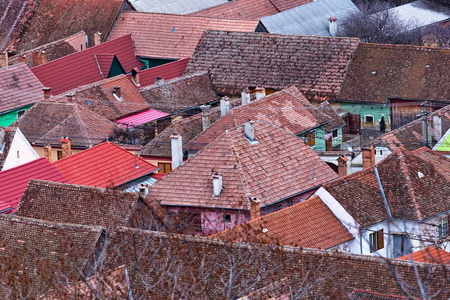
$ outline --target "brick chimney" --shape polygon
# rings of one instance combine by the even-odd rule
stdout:
[[[3,68],[8,67],[9,63],[9,61],[8,52],[6,51],[3,53],[1,53],[0,58],[0,68]]]
[[[164,79],[161,77],[156,77],[155,80],[155,85],[160,86],[164,84]]]
[[[140,77],[139,72],[140,72],[138,68],[134,68],[134,70],[133,68],[131,72],[132,74],[132,79],[136,86],[140,86]]]
[[[250,120],[246,122],[245,122],[244,126],[245,131],[245,135],[250,141],[251,142],[255,142],[254,127],[254,121],[250,121]]]
[[[97,32],[95,33],[94,34],[94,46],[101,44],[101,32]]]
[[[226,115],[229,111],[230,109],[230,105],[228,97],[225,96],[221,98],[220,102],[221,116],[222,116]]]
[[[434,138],[435,136],[436,141],[438,141],[441,139],[442,135],[442,123],[441,116],[438,112],[438,114],[433,115]]]
[[[172,170],[176,169],[176,168],[182,164],[183,160],[182,143],[182,139],[181,135],[177,134],[170,135],[171,141],[172,163]]]
[[[255,92],[256,100],[259,100],[265,97],[266,96],[265,89],[264,87],[260,86],[261,87],[256,87]]]
[[[250,90],[248,88],[244,88],[242,92],[241,93],[241,97],[242,105],[247,105],[250,101]]]
[[[328,19],[329,23],[329,32],[331,36],[336,36],[337,34],[337,18],[335,17],[331,17]]]
[[[347,164],[348,158],[343,155],[341,155],[338,159],[338,173],[339,177],[343,177],[347,175]]]
[[[62,145],[62,158],[65,158],[72,155],[71,148],[71,142],[69,137],[63,137],[61,141]]]
[[[72,93],[68,93],[68,95],[67,93],[65,99],[63,98],[62,97],[60,102],[67,102],[71,103],[74,102],[74,96],[76,96]]]
[[[211,105],[201,105],[200,107],[202,111],[202,129],[203,131],[210,127],[210,113]]]
[[[46,58],[45,51],[43,50],[41,51],[39,51],[38,54],[38,64],[41,65],[46,63]]]
[[[52,150],[51,145],[47,144],[49,145],[44,146],[44,157],[50,162],[52,162]]]
[[[218,173],[214,173],[212,177],[213,179],[213,197],[219,197],[221,193],[223,184],[222,179],[222,174]]]
[[[32,66],[35,67],[39,65],[39,56],[38,51],[33,51],[32,54]]]
[[[121,88],[120,86],[116,86],[113,89],[113,93],[118,97],[116,98],[122,99]]]
[[[51,88],[49,87],[44,87],[43,89],[44,95],[44,99],[47,100],[51,97]]]
[[[371,167],[375,165],[375,148],[373,147],[363,146],[362,151],[362,157],[363,169],[366,169]]]
[[[21,63],[25,63],[26,61],[26,56],[24,55],[20,55],[19,58],[19,62]]]
[[[250,202],[250,219],[253,220],[260,217],[260,201],[255,197],[251,197]]]

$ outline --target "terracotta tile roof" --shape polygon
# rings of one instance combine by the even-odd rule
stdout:
[[[428,155],[409,151],[403,148],[399,148],[376,165],[391,214],[394,219],[422,221],[450,210],[450,204],[446,196],[450,191],[449,179],[450,159],[440,155]],[[338,179],[323,186],[357,221],[363,227],[367,227],[385,220],[389,217],[384,203],[373,167],[372,167]]]
[[[257,143],[252,145],[245,136],[242,127],[228,131],[195,155],[186,162],[152,186],[148,198],[159,201],[163,205],[193,206],[220,208],[249,209],[248,202],[248,194],[259,199],[262,207],[269,205],[275,202],[314,188],[327,181],[335,179],[337,175],[299,138],[283,131],[273,125],[263,121],[256,121],[253,125]],[[223,174],[223,191],[219,197],[213,197],[212,175],[216,172]],[[315,181],[313,177],[313,161],[315,165]]]
[[[349,299],[356,300],[393,300],[406,299],[410,299],[407,297],[391,295],[387,295],[369,291],[363,290],[354,289],[352,293],[351,294],[351,298]]]
[[[339,90],[344,79],[345,74],[359,40],[354,38],[317,37],[313,36],[296,36],[261,33],[245,33],[214,31],[209,31],[204,33],[186,69],[186,74],[202,71],[209,71],[214,86],[219,94],[240,94],[242,88],[247,86],[254,87],[262,85],[267,88],[280,90],[295,84],[300,90],[310,92],[314,98],[316,93],[334,97]]]
[[[31,179],[28,184],[18,208],[16,214],[20,216],[60,223],[68,223],[103,227],[108,228],[119,226],[127,226],[134,208],[139,198],[138,194],[85,186],[50,182]]]
[[[117,119],[146,110],[149,108],[149,107],[145,100],[138,91],[134,84],[124,75],[119,75],[114,77],[68,91],[67,93],[73,94],[73,100],[70,100],[83,106],[93,111],[99,115],[109,120],[113,121]],[[123,99],[119,99],[114,94],[114,87],[120,86],[121,98]],[[56,101],[61,100],[66,101],[66,95],[62,94],[55,98]]]
[[[141,125],[164,117],[169,116],[169,114],[153,109],[149,109],[139,113],[133,114],[133,115],[118,119],[116,121],[117,124],[122,127],[126,127],[131,126],[131,127]]]
[[[450,96],[450,91],[448,84],[450,73],[450,49],[429,48],[416,46],[371,44],[360,43],[357,49],[337,99],[344,101],[351,101],[377,103],[385,103],[390,98],[429,100],[441,102],[449,102]]]
[[[271,15],[311,2],[313,0],[239,0],[235,0],[190,14],[190,15],[195,16],[222,18],[232,19],[253,20],[259,19],[263,17]]]
[[[18,120],[13,125],[20,128],[22,132],[30,143],[60,145],[61,137],[66,136],[70,137],[72,147],[90,147],[104,141],[118,133],[123,132],[122,128],[96,114],[89,109],[75,103],[69,103],[46,101],[40,101],[31,108]]]
[[[223,117],[197,136],[186,145],[185,149],[192,150],[200,150],[221,135],[227,130],[238,126],[242,126],[247,120],[263,120],[273,124],[287,132],[293,134],[298,134],[317,127],[330,121],[333,118],[324,114],[312,105],[308,101],[295,86],[293,86],[278,92],[270,95],[260,100],[254,101],[247,105],[236,108]]]
[[[38,100],[42,99],[44,94],[42,90],[44,86],[41,83],[25,64],[21,64],[6,68],[0,68],[0,113],[1,113],[16,109],[36,103]]]
[[[66,282],[67,278],[73,278],[78,279],[88,264],[91,257],[96,250],[97,244],[104,233],[102,228],[69,224],[60,224],[22,217],[5,215],[0,215],[0,253],[1,269],[3,282],[0,291],[0,298],[5,299],[14,298],[12,288],[17,294],[24,295],[31,299],[36,299],[52,286],[62,282]],[[12,271],[8,269],[8,265],[16,265],[20,270]],[[14,273],[14,287],[7,280],[12,278]]]
[[[142,96],[152,108],[160,110],[167,113],[174,113],[189,108],[214,101],[220,98],[215,94],[209,75],[205,72],[185,76],[166,81],[162,84],[156,84],[139,89],[139,92]]]
[[[37,179],[68,183],[70,182],[62,173],[44,158],[40,158],[31,162],[0,172],[0,192],[2,196],[0,198],[0,212],[7,213],[14,213],[20,201],[30,179]]]
[[[289,246],[322,249],[329,249],[354,238],[345,228],[326,205],[322,201],[318,196],[311,199],[294,205],[243,224],[213,236],[212,237],[222,240],[231,241],[260,242],[270,244],[276,244]]]
[[[13,140],[16,133],[16,128],[10,127],[5,128],[0,126],[0,172],[3,168],[4,164],[7,157]],[[3,138],[2,140],[1,136],[3,132]]]
[[[15,51],[28,50],[63,38],[69,35],[74,34],[83,30],[88,34],[90,44],[93,44],[93,34],[100,31],[104,42],[115,20],[120,13],[123,1],[110,0],[98,0],[94,1],[74,0],[67,1],[51,0],[44,1],[32,0],[21,0],[19,1],[8,1],[8,5],[3,5],[0,8],[1,21],[0,25],[0,50],[7,48],[11,51]]]
[[[120,17],[118,22],[111,34],[111,38],[115,38],[132,33],[136,49],[136,53],[140,56],[155,58],[161,58],[176,59],[190,57],[194,51],[204,30],[226,30],[248,32],[254,32],[260,21],[241,21],[221,19],[215,19],[200,17],[193,17],[182,15],[135,12],[124,12]]]
[[[433,247],[428,247],[428,248],[397,258],[397,259],[404,260],[412,260],[416,262],[432,263],[437,264],[445,264],[450,265],[450,253],[442,249],[437,248]]]
[[[372,145],[386,147],[393,151],[401,147],[411,151],[424,146],[423,141],[423,133],[422,128],[423,118],[420,118],[396,129],[381,135],[371,142]],[[450,129],[450,106],[446,106],[430,114],[429,118],[433,119],[433,116],[439,114],[441,118],[441,129],[442,135]],[[435,138],[434,129],[433,125],[431,129],[432,133],[432,144],[431,146],[438,142]]]
[[[57,161],[52,164],[74,184],[93,186],[102,188],[111,187],[116,187],[135,179],[148,175],[158,169],[153,165],[112,143],[107,142],[98,145]]]
[[[113,54],[115,55],[126,73],[130,72],[133,68],[140,68],[144,66],[142,62],[136,57],[134,50],[133,42],[131,34],[128,34],[90,48],[69,55],[33,68],[31,70],[42,83],[45,87],[51,87],[51,91],[52,95],[57,95],[86,84],[90,84],[107,78],[108,74],[101,74],[99,62],[96,55]]]
[[[186,68],[189,61],[189,57],[184,59],[181,59],[173,62],[158,66],[144,70],[139,72],[140,82],[140,88],[155,84],[156,77],[159,77],[167,81],[182,76]],[[130,78],[131,78],[131,75],[126,75]]]
[[[325,102],[320,103],[316,108],[331,119],[331,121],[325,124],[325,130],[328,131],[344,126],[346,124],[345,122],[332,107],[329,103],[328,101],[323,101]]]

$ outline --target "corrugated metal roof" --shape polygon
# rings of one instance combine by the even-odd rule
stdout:
[[[191,13],[211,7],[222,4],[228,2],[228,0],[129,0],[129,2],[137,11],[150,12],[165,13],[182,14],[186,14]]]
[[[155,109],[150,109],[139,113],[116,120],[116,122],[119,126],[124,127],[131,126],[135,126],[147,123],[158,119],[170,115],[168,114]]]
[[[344,19],[351,13],[359,10],[350,0],[318,0],[274,15],[265,17],[261,19],[262,23],[270,33],[292,34],[301,35],[330,36],[329,29],[329,23],[328,19],[331,17],[336,17],[339,21]]]
[[[444,7],[436,8],[438,7],[433,8],[429,3],[418,1],[414,2],[393,8],[392,7],[389,11],[397,15],[397,17],[407,25],[414,26],[424,26],[443,21],[450,19],[450,9],[445,9]]]

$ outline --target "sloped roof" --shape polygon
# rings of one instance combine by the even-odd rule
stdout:
[[[111,38],[115,38],[132,33],[136,49],[136,53],[140,56],[155,58],[161,58],[176,59],[190,57],[194,51],[204,30],[224,30],[248,32],[254,32],[260,21],[241,21],[222,19],[215,19],[200,17],[193,17],[182,15],[134,12],[123,12],[117,24],[111,34]]]
[[[322,113],[312,105],[308,101],[295,86],[279,91],[264,98],[234,109],[213,124],[206,130],[201,133],[187,144],[185,149],[194,150],[200,150],[221,135],[227,130],[243,125],[247,120],[262,120],[271,123],[287,132],[295,135],[312,129],[330,121],[332,118]]]
[[[329,103],[328,101],[323,101],[325,102],[320,103],[316,108],[321,112],[326,115],[331,119],[331,121],[325,124],[325,130],[328,131],[344,126],[346,124],[345,122],[338,114]]]
[[[98,115],[87,108],[75,103],[69,103],[49,101],[40,101],[31,108],[18,120],[13,124],[19,128],[30,143],[61,145],[60,139],[64,136],[69,136],[73,147],[90,147],[104,141],[118,133],[123,131],[122,128]]]
[[[157,167],[114,144],[109,142],[105,142],[57,161],[52,164],[74,184],[92,186],[104,188],[111,187],[116,187],[135,179],[148,175],[158,169]]]
[[[169,114],[153,109],[149,109],[129,116],[118,119],[116,121],[117,124],[122,127],[135,126],[136,126],[150,122],[164,117],[169,116]]]
[[[351,0],[322,0],[318,1],[315,1],[272,15],[262,18],[261,22],[269,33],[274,33],[300,35],[327,36],[331,36],[329,28],[329,18],[334,17],[341,21],[353,13],[359,11],[358,9]]]
[[[450,159],[438,154],[434,156],[421,154],[424,149],[411,152],[403,148],[399,148],[376,165],[389,208],[391,214],[394,219],[405,220],[423,221],[439,214],[450,210],[450,203],[447,198],[450,191],[449,179],[450,165]],[[384,203],[373,167],[372,167],[338,179],[323,186],[357,221],[364,228],[390,218]]]
[[[0,113],[26,106],[35,103],[43,98],[43,85],[30,70],[25,64],[18,64],[18,65],[5,68],[0,68]]]
[[[186,69],[186,74],[203,71],[209,71],[214,86],[219,94],[240,94],[242,88],[248,86],[253,87],[262,85],[267,88],[280,90],[295,84],[302,91],[312,92],[313,98],[317,92],[334,97],[339,90],[344,79],[345,74],[359,40],[355,38],[346,38],[303,36],[295,36],[261,33],[244,33],[217,31],[209,31],[204,33]]]
[[[440,2],[444,5],[439,5],[435,2],[423,1],[416,1],[409,3],[395,7],[389,9],[389,12],[397,17],[399,21],[405,24],[411,24],[418,27],[421,27],[450,20],[450,8],[444,4],[446,2]]]
[[[300,247],[322,249],[329,249],[354,238],[345,228],[326,205],[322,201],[318,196],[313,198],[240,225],[228,230],[212,236],[220,240],[231,241],[260,242],[264,243]]]
[[[134,68],[142,68],[144,65],[135,55],[133,42],[131,34],[128,34],[90,48],[69,55],[33,68],[31,70],[42,83],[45,87],[51,87],[51,91],[52,95],[57,95],[86,84],[90,84],[107,78],[108,74],[102,74],[100,63],[95,55],[102,55],[107,54],[116,56],[126,73],[130,72]]]
[[[122,74],[111,78],[100,81],[68,91],[68,93],[73,94],[73,98],[71,101],[75,102],[93,111],[104,118],[113,121],[119,118],[143,111],[148,109],[149,107],[144,98],[141,96],[136,87],[127,77],[128,76]],[[122,100],[114,95],[114,87],[120,87],[121,95]],[[61,94],[55,98],[57,102],[60,98],[65,101],[67,95]]]
[[[35,0],[24,0],[20,1],[7,1],[8,5],[3,5],[0,8],[1,21],[0,25],[0,50],[7,48],[11,51],[17,51],[28,50],[63,38],[67,36],[84,30],[88,35],[90,41],[93,41],[93,36],[95,32],[101,32],[104,41],[121,9],[123,1],[109,0],[99,0],[95,1],[75,0],[68,1],[50,0],[43,1]]]
[[[429,247],[401,257],[396,258],[402,260],[411,260],[417,262],[431,263],[438,264],[445,264],[450,265],[450,253],[442,249],[433,247]]]
[[[225,3],[229,0],[174,0],[170,1],[164,0],[127,0],[130,4],[136,11],[149,12],[161,13],[182,14],[186,14],[198,11],[206,8],[224,3]]]
[[[189,57],[184,59],[181,59],[173,62],[158,66],[144,70],[139,72],[140,86],[141,88],[155,84],[155,78],[159,77],[165,80],[170,80],[182,76],[186,68],[189,61]],[[132,75],[128,75],[130,79]]]
[[[351,294],[351,299],[354,300],[391,300],[408,299],[408,297],[401,296],[391,295],[382,294],[365,290],[362,290],[354,289],[352,293]]]
[[[449,82],[450,74],[450,49],[437,48],[403,45],[391,45],[360,43],[357,48],[338,96],[338,100],[375,103],[386,103],[389,98],[395,98],[419,100],[428,100],[440,102],[449,102],[450,96]]]
[[[37,179],[68,183],[70,182],[60,171],[44,158],[41,158],[4,171],[0,172],[0,190],[1,194],[0,199],[0,212],[11,209],[3,213],[14,213],[18,205],[30,179]]]
[[[423,118],[421,118],[382,135],[371,142],[373,145],[386,147],[393,151],[401,147],[411,151],[423,147],[423,132],[422,128]],[[450,129],[450,106],[447,106],[429,114],[429,118],[433,121],[433,116],[440,115],[441,119],[441,129],[442,135]],[[434,126],[431,126],[432,140],[433,145],[438,141],[435,139]]]
[[[22,217],[5,215],[0,214],[0,258],[2,262],[1,269],[4,280],[14,276],[15,291],[32,299],[37,299],[52,286],[60,284],[69,278],[79,278],[88,264],[103,233],[103,228],[69,224],[60,224]],[[0,298],[5,299],[11,298],[11,292],[12,286],[5,280],[0,291]],[[9,265],[20,265],[20,270],[12,271],[8,269]]]
[[[248,194],[259,199],[262,207],[311,189],[337,177],[336,173],[331,171],[330,167],[317,156],[312,149],[299,138],[283,131],[275,126],[264,121],[257,121],[253,123],[255,136],[257,143],[251,144],[245,136],[243,126],[228,131],[169,174],[152,186],[147,199],[160,201],[161,205],[196,206],[215,208],[249,209]],[[223,190],[219,197],[213,197],[212,175],[216,172],[223,175]],[[313,176],[313,162],[315,171]]]
[[[194,74],[180,77],[167,81],[162,84],[155,84],[139,89],[139,92],[142,96],[152,108],[160,110],[167,113],[173,113],[217,100],[219,97],[215,94],[209,75],[205,72]]]
[[[252,20],[259,19],[263,17],[276,14],[282,11],[288,10],[295,7],[303,5],[312,1],[313,0],[239,0],[235,0],[219,5],[191,14],[191,15],[196,16],[222,18],[233,19]]]
[[[101,226],[105,228],[109,228],[119,226],[127,226],[132,213],[139,198],[139,194],[133,193],[127,193],[119,191],[85,186],[50,182],[32,179],[28,184],[18,208],[16,214],[20,216],[44,220],[52,222],[77,224],[95,226]]]

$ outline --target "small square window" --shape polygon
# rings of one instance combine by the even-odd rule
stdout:
[[[448,219],[449,218],[445,217],[438,220],[438,237],[441,238],[447,236],[449,232]]]
[[[339,133],[338,130],[339,129],[336,129],[332,131],[332,136],[333,138],[337,138],[339,134],[337,133]]]
[[[305,136],[305,140],[307,144],[307,145],[311,146],[315,146],[315,132],[314,130],[310,132],[308,132]]]
[[[231,215],[229,214],[225,214],[224,217],[224,222],[227,223],[231,223]]]
[[[373,252],[381,249],[384,248],[384,242],[383,229],[382,229],[370,234],[369,237],[370,248],[370,252]]]
[[[374,122],[374,117],[371,115],[366,115],[365,118],[365,123],[373,124]]]

